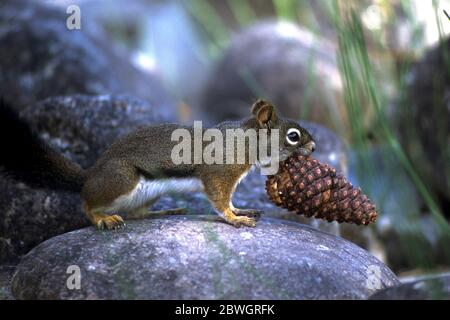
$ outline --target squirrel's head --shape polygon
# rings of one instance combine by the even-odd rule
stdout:
[[[258,100],[251,106],[251,111],[254,116],[258,126],[262,129],[268,129],[269,133],[273,129],[279,129],[279,150],[280,160],[284,160],[294,152],[298,152],[303,155],[308,156],[315,150],[316,145],[310,133],[304,128],[299,125],[296,121],[280,117],[277,114],[276,108],[269,102],[262,100]]]

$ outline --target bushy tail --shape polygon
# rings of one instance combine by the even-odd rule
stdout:
[[[15,110],[0,98],[0,173],[8,176],[18,181],[21,181],[33,187],[67,191],[80,192],[85,179],[84,171],[75,163],[71,161],[45,143],[31,128],[32,127],[20,118]]]

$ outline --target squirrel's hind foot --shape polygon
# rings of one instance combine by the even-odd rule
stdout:
[[[112,215],[110,216],[105,216],[101,218],[99,218],[96,224],[98,229],[101,230],[105,229],[110,230],[112,230],[121,229],[125,227],[125,223],[123,219],[118,215]]]
[[[122,217],[118,215],[108,215],[103,213],[103,209],[99,208],[95,209],[91,209],[85,202],[84,204],[84,209],[87,216],[93,225],[97,227],[97,229],[101,230],[105,229],[109,230],[120,229],[124,228],[126,226],[124,221]]]

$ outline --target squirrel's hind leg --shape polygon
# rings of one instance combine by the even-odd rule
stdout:
[[[139,176],[135,168],[126,162],[111,160],[89,170],[81,195],[84,205],[84,211],[94,226],[100,229],[119,229],[125,226],[124,220],[117,214],[128,211],[129,208],[134,206],[135,189],[139,182]]]

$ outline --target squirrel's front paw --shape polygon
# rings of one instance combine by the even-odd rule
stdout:
[[[120,229],[124,227],[125,227],[125,223],[123,219],[118,215],[110,215],[112,216],[107,216],[102,218],[98,220],[97,224],[97,228],[100,230],[106,229],[110,230],[115,229]]]

